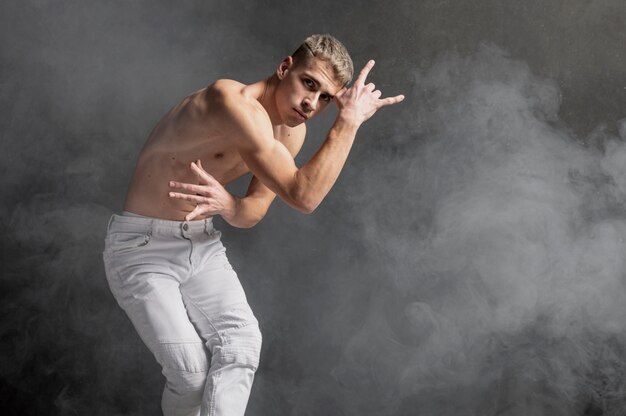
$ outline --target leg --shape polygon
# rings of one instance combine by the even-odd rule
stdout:
[[[209,358],[205,343],[199,336],[188,317],[179,288],[180,273],[174,261],[188,248],[188,242],[183,240],[181,245],[176,241],[157,238],[141,227],[119,223],[111,223],[107,238],[104,256],[107,279],[112,292],[120,305],[125,311],[142,339],[163,369],[163,374],[167,380],[163,395],[162,403],[163,411],[166,416],[175,415],[198,416],[209,366]]]
[[[212,357],[202,403],[201,416],[244,416],[255,372],[258,366],[261,346],[261,336],[257,321],[248,305],[245,295],[236,274],[222,251],[212,255],[209,261],[204,261],[204,266],[181,287],[188,313],[201,336],[206,341]]]
[[[227,260],[219,236],[209,221],[184,223],[156,219],[114,216],[109,225],[104,254],[106,274],[112,292],[133,323],[140,336],[162,366],[167,382],[162,401],[164,415],[198,415],[201,402],[203,416],[243,416],[258,363],[261,344],[261,335],[238,279]],[[211,365],[209,370],[209,356],[207,350],[211,353]]]
[[[138,294],[137,290],[132,296],[122,297],[118,300],[130,319],[138,333],[162,367],[162,372],[166,379],[166,383],[162,398],[162,408],[165,416],[198,416],[209,366],[209,357],[203,340],[199,337],[189,319],[176,282],[164,276],[156,274],[146,274],[134,278],[146,280],[146,284]]]

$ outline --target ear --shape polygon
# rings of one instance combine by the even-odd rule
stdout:
[[[292,56],[288,56],[280,63],[276,71],[276,73],[279,79],[282,80],[293,65],[294,61]]]

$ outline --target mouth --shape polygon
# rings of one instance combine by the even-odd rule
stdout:
[[[301,120],[304,121],[308,120],[308,116],[302,112],[295,108],[294,109],[294,110],[298,115]]]

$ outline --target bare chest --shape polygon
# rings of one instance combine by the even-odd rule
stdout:
[[[206,146],[201,153],[201,157],[198,157],[202,162],[203,167],[222,184],[226,184],[248,173],[249,169],[241,157],[236,147],[231,140],[225,139],[221,140],[209,140],[212,144]]]
[[[198,100],[191,96],[173,109],[162,119],[152,133],[142,153],[146,157],[141,157],[152,170],[157,169],[163,174],[167,174],[170,178],[185,181],[192,181],[196,179],[190,169],[190,162],[201,160],[203,168],[221,183],[226,184],[244,175],[250,171],[240,155],[237,144],[242,141],[235,137],[231,137],[222,133],[229,130],[222,125],[223,121],[217,114],[204,104],[207,100]],[[283,129],[277,128],[273,131],[274,139],[284,143],[288,138],[289,132]]]
[[[206,142],[202,152],[197,152],[202,154],[201,161],[206,170],[217,179],[220,183],[225,184],[230,182],[250,172],[250,170],[241,157],[236,145],[236,138],[228,137],[209,137]],[[283,131],[275,131],[274,139],[284,144]]]

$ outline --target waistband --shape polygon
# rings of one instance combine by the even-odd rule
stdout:
[[[212,234],[215,230],[213,224],[212,218],[190,221],[179,221],[167,220],[144,216],[125,211],[120,214],[113,214],[109,220],[108,231],[122,230],[129,231],[139,231],[151,234],[184,235],[195,235],[205,233]]]

